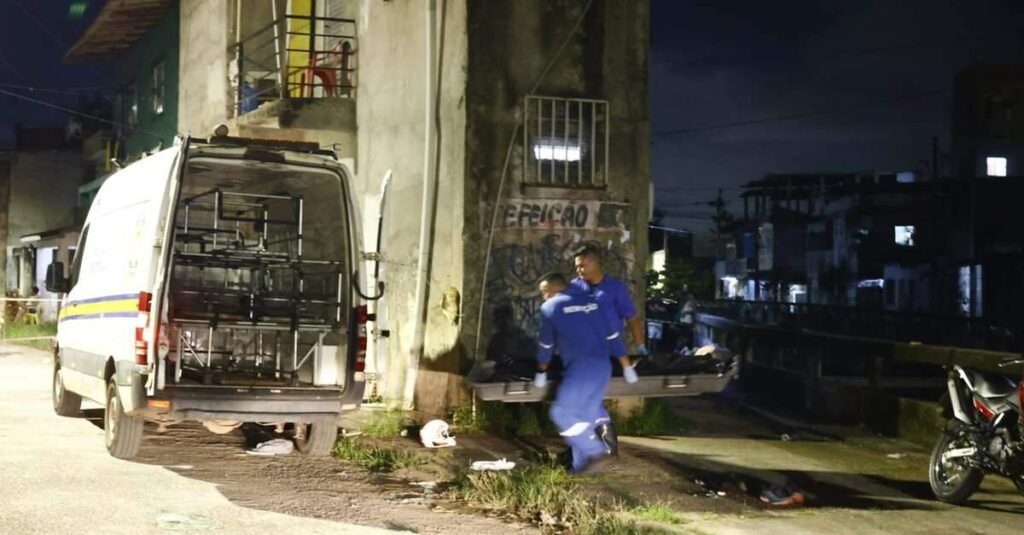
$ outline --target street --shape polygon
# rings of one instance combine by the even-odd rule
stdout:
[[[666,440],[660,437],[622,437],[629,453],[649,458],[655,453],[667,460],[673,472],[701,480],[700,490],[726,491],[723,497],[693,497],[693,487],[678,509],[690,510],[685,527],[696,533],[725,534],[749,533],[791,535],[797,534],[970,533],[1018,533],[1024,514],[1024,500],[1010,482],[990,475],[965,507],[953,507],[934,500],[927,481],[928,450],[899,440],[878,437],[862,429],[834,426],[802,431],[773,421],[715,406],[710,400],[680,398],[676,403],[677,412],[685,419],[681,436]],[[765,485],[781,484],[788,480],[807,495],[804,507],[771,509],[755,497]],[[670,500],[669,494],[659,494],[660,499]]]
[[[60,418],[51,411],[49,392],[49,356],[43,351],[3,345],[0,349],[0,482],[0,533],[165,533],[169,531],[239,533],[285,531],[304,533],[534,533],[535,529],[467,512],[398,478],[375,475],[332,458],[313,460],[297,455],[274,458],[245,456],[242,432],[217,436],[196,425],[175,426],[165,435],[148,430],[139,458],[131,463],[110,458],[103,445],[100,409],[87,404],[82,418]],[[669,437],[622,437],[622,457],[599,475],[581,480],[587,489],[606,495],[669,503],[686,523],[671,528],[683,533],[733,534],[738,533],[1011,533],[1019,528],[1024,502],[1008,482],[989,477],[967,507],[949,507],[931,498],[926,478],[927,452],[913,445],[850,428],[798,429],[717,405],[711,400],[681,398],[672,402],[681,419],[679,434]],[[794,509],[773,509],[756,499],[762,487],[786,481],[793,483],[808,496],[805,505]],[[468,439],[457,450],[497,438],[480,436]]]
[[[0,349],[0,534],[129,534],[173,532],[355,534],[410,532],[450,533],[457,524],[459,532],[515,532],[516,528],[496,520],[450,512],[433,512],[407,482],[369,481],[365,473],[329,458],[314,461],[295,454],[282,459],[245,455],[240,433],[217,436],[197,426],[176,428],[162,436],[148,428],[141,454],[135,463],[118,460],[107,455],[100,426],[102,410],[86,402],[83,418],[62,418],[53,413],[50,398],[50,356],[42,351],[7,345]]]

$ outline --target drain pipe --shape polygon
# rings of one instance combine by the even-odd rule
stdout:
[[[437,85],[435,81],[436,75],[436,42],[437,6],[436,0],[426,0],[426,20],[425,95],[423,186],[418,258],[416,277],[415,310],[413,338],[405,374],[405,382],[403,396],[403,408],[409,410],[413,409],[419,363],[424,351],[427,308],[427,294],[428,270],[432,248],[432,235],[431,228],[434,220],[436,160],[437,146],[436,117]]]

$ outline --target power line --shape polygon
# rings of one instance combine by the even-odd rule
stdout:
[[[59,89],[45,88],[27,85],[23,85],[6,83],[0,83],[0,87],[19,89],[32,92],[40,92],[81,96],[90,96],[95,94],[102,89],[98,87],[69,88],[67,89]]]
[[[2,52],[0,49],[0,66],[3,66],[9,72],[19,78],[23,80],[28,81],[24,74],[11,63]]]
[[[58,110],[63,112],[115,126],[119,126],[139,133],[143,133],[154,137],[158,139],[163,139],[162,135],[135,127],[119,122],[92,115],[69,108],[54,104],[45,101],[22,95],[0,88],[0,94],[4,94],[43,106]]]
[[[652,133],[650,137],[663,137],[719,129],[723,129],[799,119],[815,116],[846,112],[883,104],[888,104],[912,100],[922,99],[932,96],[949,93],[949,89],[925,91],[919,93],[869,101],[864,101],[851,106],[840,108],[831,108],[785,115],[696,127],[676,129]]]
[[[60,46],[62,51],[67,49],[67,44],[59,37],[45,24],[40,20],[18,0],[10,0],[10,2],[14,4],[20,10],[39,28],[56,43]]]
[[[66,52],[69,47],[49,26],[38,18],[26,7],[18,0],[9,0],[46,35],[55,43],[57,44],[62,55]],[[113,83],[115,87],[120,85],[117,81],[101,72],[94,66],[88,64],[88,69],[94,73],[97,77],[101,78]]]
[[[909,50],[919,48],[941,47],[946,45],[970,42],[984,41],[997,38],[1003,38],[1017,34],[1017,32],[1007,31],[985,35],[965,34],[948,39],[929,41],[921,41],[880,46],[840,50],[836,50],[824,55],[807,58],[800,58],[790,54],[778,54],[746,56],[720,57],[708,57],[685,60],[662,60],[657,63],[683,67],[697,64],[710,63],[755,63],[765,61],[796,60],[809,60],[817,62],[847,56],[872,55],[901,50]]]

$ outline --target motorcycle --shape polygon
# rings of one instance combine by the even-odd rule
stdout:
[[[993,474],[1005,477],[1014,482],[1020,492],[1024,494],[1024,398],[1024,380],[1015,380],[1007,376],[954,365],[947,379],[949,409],[953,412],[952,417],[934,447],[929,461],[929,484],[937,500],[953,504],[963,504],[975,492],[986,475]],[[1001,362],[1000,367],[1024,364],[1024,358]]]

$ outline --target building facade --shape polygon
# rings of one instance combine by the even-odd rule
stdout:
[[[638,306],[643,302],[650,196],[650,142],[647,96],[650,3],[646,0],[294,0],[287,2],[219,2],[184,0],[166,7],[179,13],[177,132],[206,138],[222,123],[236,136],[313,142],[333,149],[352,171],[363,217],[364,249],[376,253],[378,215],[381,219],[379,279],[387,285],[383,298],[374,302],[376,342],[368,353],[367,373],[370,395],[437,414],[466,400],[461,376],[485,352],[496,315],[509,314],[527,333],[537,328],[540,299],[535,288],[541,275],[556,269],[571,274],[573,252],[585,244],[603,251],[608,271],[629,283]],[[382,179],[390,173],[391,183],[381,203]]]

